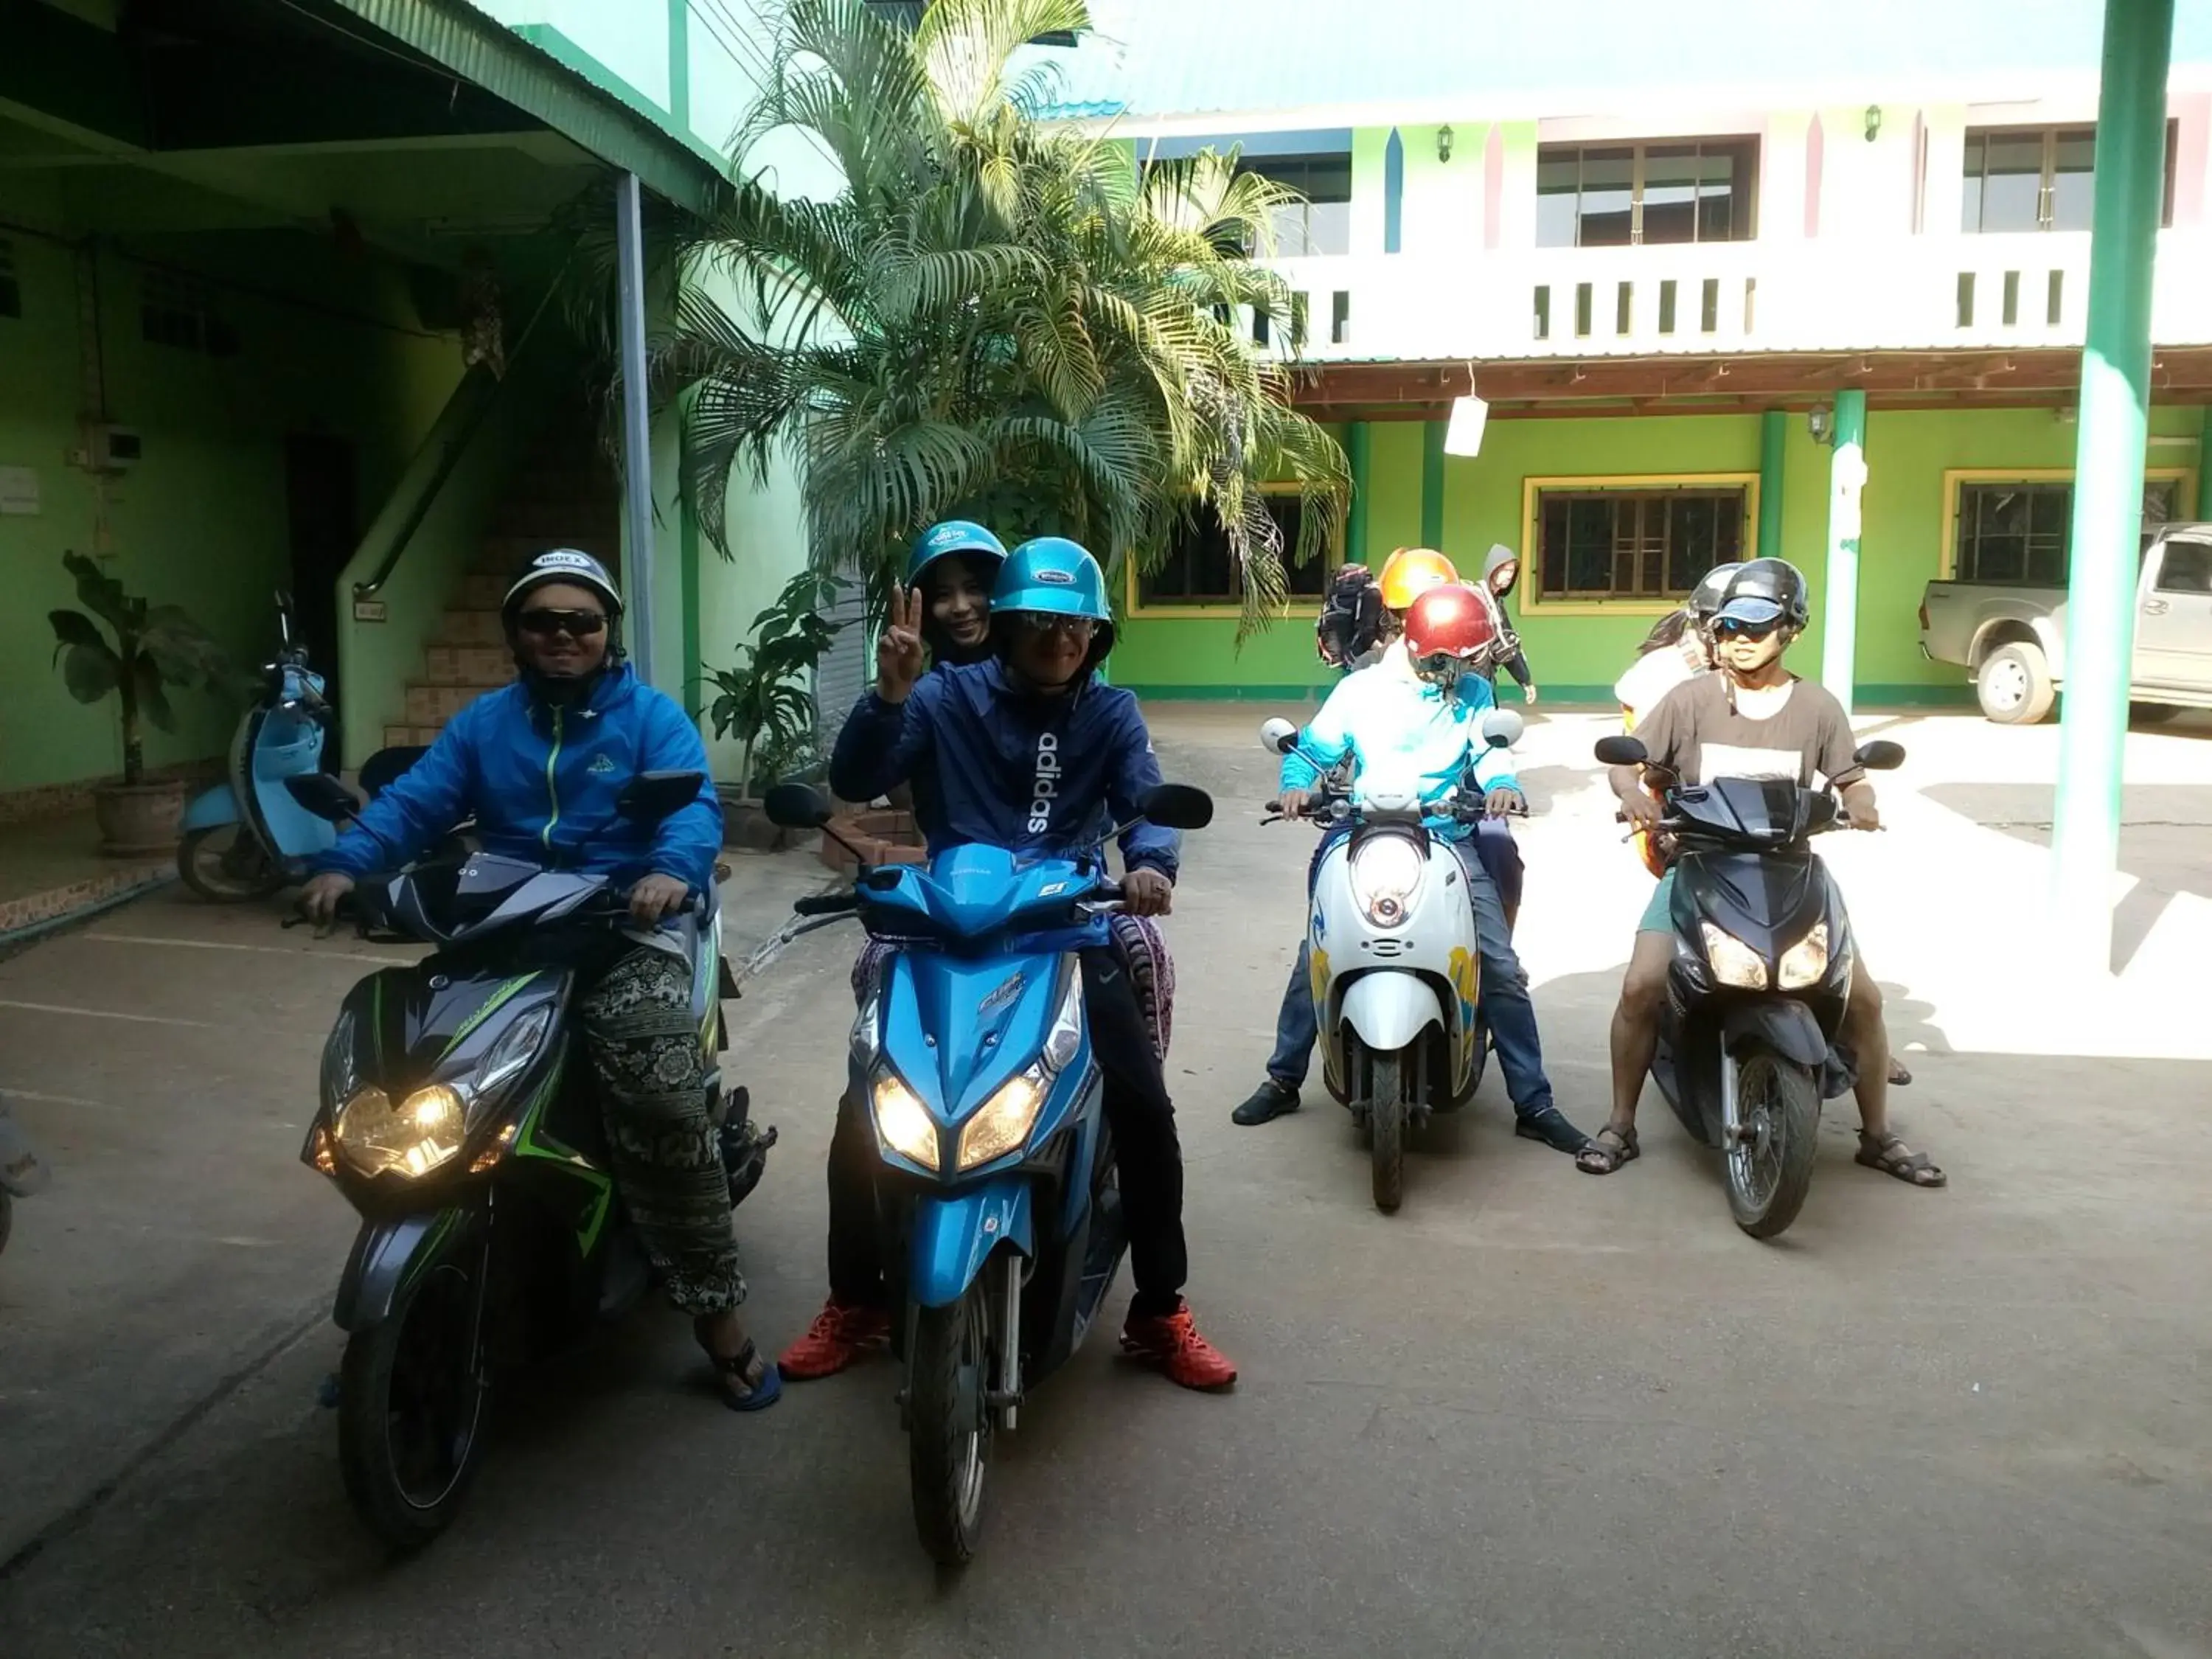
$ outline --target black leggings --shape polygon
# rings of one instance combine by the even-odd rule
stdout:
[[[1092,1048],[1103,1075],[1103,1107],[1114,1138],[1135,1291],[1130,1311],[1138,1316],[1167,1315],[1177,1310],[1188,1271],[1182,1219],[1182,1170],[1173,1104],[1127,968],[1116,951],[1103,945],[1080,952],[1086,1016]],[[860,1090],[849,1086],[840,1104],[829,1158],[829,1269],[832,1296],[843,1304],[879,1305],[888,1300],[874,1212],[873,1179],[879,1160],[872,1125]]]

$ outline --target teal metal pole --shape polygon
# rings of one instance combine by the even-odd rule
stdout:
[[[1784,410],[1768,410],[1762,417],[1759,480],[1759,504],[1756,547],[1759,557],[1785,557],[1783,546],[1784,468],[1789,417]]]
[[[1443,552],[1443,525],[1444,441],[1448,423],[1438,421],[1425,422],[1422,477],[1422,546]]]
[[[1346,438],[1351,492],[1347,510],[1345,561],[1365,564],[1368,559],[1369,491],[1371,466],[1371,428],[1367,422],[1352,422]]]
[[[2057,960],[2086,974],[2110,971],[2112,887],[2118,863],[2124,757],[2131,669],[2151,361],[2152,277],[2162,197],[2166,82],[2172,35],[2173,0],[2107,0],[2095,159],[2092,254],[2075,465],[2058,781],[2055,805],[2052,910]]]
[[[1864,457],[1866,406],[1863,391],[1845,389],[1836,395],[1832,417],[1832,449],[1823,616],[1822,682],[1848,714],[1853,712],[1863,489],[1868,474]]]

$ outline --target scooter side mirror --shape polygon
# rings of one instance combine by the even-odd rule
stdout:
[[[1903,765],[1906,752],[1901,744],[1887,740],[1876,740],[1859,746],[1854,757],[1862,768],[1870,770],[1894,770]]]
[[[1193,786],[1164,782],[1147,792],[1139,805],[1144,819],[1159,827],[1179,830],[1196,830],[1206,828],[1213,819],[1213,800],[1207,792]]]
[[[1261,729],[1261,739],[1264,749],[1274,754],[1287,754],[1296,747],[1299,728],[1289,720],[1275,716],[1265,721]]]
[[[1595,757],[1601,763],[1610,766],[1638,765],[1646,763],[1649,758],[1648,750],[1640,740],[1628,735],[1613,735],[1599,739],[1595,747]]]
[[[783,829],[814,830],[826,827],[831,816],[829,800],[818,790],[805,783],[787,782],[772,786],[763,799],[763,810],[770,823]]]
[[[1483,716],[1480,729],[1486,744],[1495,748],[1510,749],[1520,740],[1525,730],[1524,721],[1519,714],[1510,709],[1494,708]]]
[[[650,771],[638,775],[624,787],[617,799],[617,810],[623,817],[638,823],[655,823],[673,815],[696,799],[706,781],[705,774],[696,770]]]
[[[327,774],[319,772],[288,776],[283,781],[286,790],[301,808],[317,817],[333,823],[349,822],[357,816],[358,808],[353,794],[338,780]]]

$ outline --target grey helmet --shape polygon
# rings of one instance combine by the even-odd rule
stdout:
[[[1715,565],[1698,580],[1688,597],[1687,607],[1700,625],[1709,623],[1720,608],[1730,582],[1737,573],[1745,568],[1740,562]]]
[[[1793,631],[1803,629],[1809,617],[1808,587],[1803,574],[1793,565],[1779,558],[1760,557],[1743,564],[1730,574],[1714,620],[1738,620],[1755,627],[1778,622]]]

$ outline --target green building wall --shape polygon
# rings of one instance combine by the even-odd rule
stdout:
[[[330,434],[356,447],[356,504],[363,521],[375,511],[462,373],[458,343],[421,327],[402,273],[385,264],[351,262],[305,237],[235,235],[163,241],[163,263],[205,276],[216,310],[240,337],[236,356],[216,356],[143,339],[139,308],[151,266],[102,244],[97,257],[100,352],[109,419],[140,434],[144,458],[126,473],[100,480],[67,463],[87,396],[74,250],[54,240],[21,232],[9,234],[23,314],[0,319],[0,465],[29,468],[39,479],[39,512],[0,515],[0,566],[13,580],[13,600],[0,617],[0,793],[114,775],[122,763],[116,703],[77,704],[53,666],[49,611],[79,604],[61,561],[65,549],[96,555],[132,594],[186,608],[244,666],[266,660],[276,644],[271,591],[292,584],[283,442],[289,432]],[[238,707],[199,692],[173,696],[179,731],[144,732],[149,766],[204,759],[226,750]]]
[[[2076,428],[2046,410],[1876,411],[1869,416],[1856,681],[1860,702],[1881,706],[1966,702],[1969,696],[1962,670],[1925,661],[1919,653],[1917,612],[1924,583],[1941,574],[1949,472],[1978,471],[2027,474],[2070,470]],[[1759,473],[1761,416],[1729,413],[1644,417],[1492,419],[1480,458],[1443,457],[1442,550],[1471,575],[1493,543],[1522,547],[1527,480]],[[1114,657],[1116,682],[1152,698],[1285,698],[1324,690],[1332,678],[1314,655],[1310,608],[1302,606],[1237,647],[1233,612],[1200,617],[1127,616]],[[1510,605],[1541,692],[1553,702],[1602,703],[1662,605],[1550,606],[1529,599],[1534,575],[1528,572]],[[1369,562],[1420,541],[1424,424],[1395,421],[1370,427]],[[1802,414],[1790,414],[1785,425],[1782,553],[1806,571],[1819,605],[1824,585],[1830,450],[1813,441]],[[2201,410],[2172,406],[2153,410],[2150,469],[2185,473],[2179,510],[2193,511]],[[1792,663],[1808,678],[1820,672],[1818,626],[1796,647]]]

